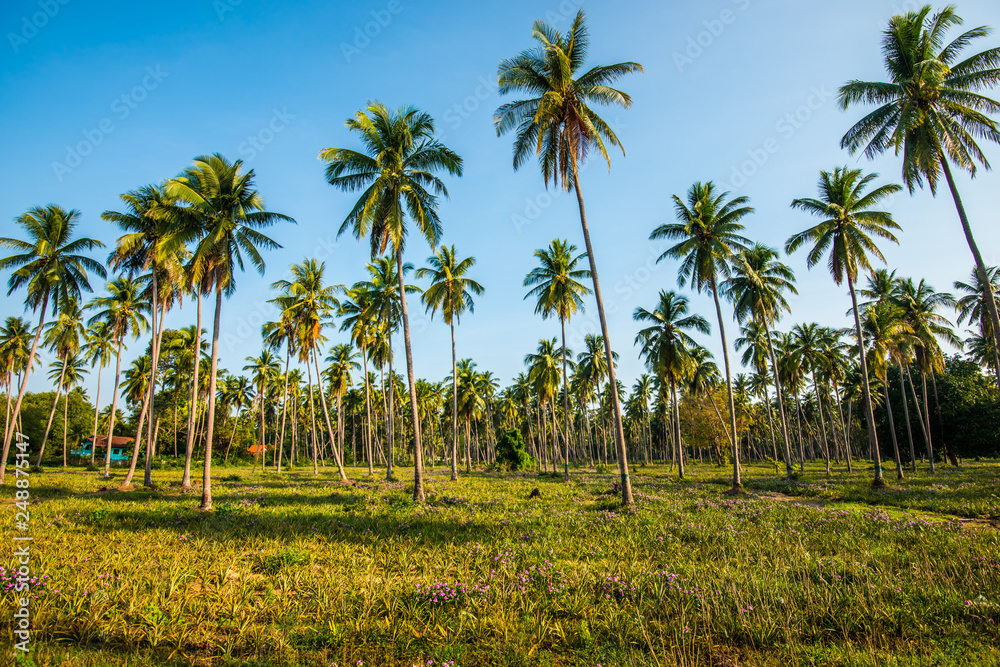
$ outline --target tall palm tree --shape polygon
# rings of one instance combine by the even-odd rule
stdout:
[[[284,347],[285,353],[284,370],[282,374],[282,416],[274,462],[276,471],[280,473],[284,446],[288,408],[289,367],[291,355],[297,342],[297,322],[295,314],[291,307],[293,303],[292,296],[282,295],[268,301],[278,305],[281,310],[277,321],[265,323],[262,327],[262,339],[265,346],[268,350],[274,351]]]
[[[777,251],[760,243],[738,253],[733,264],[733,276],[721,286],[724,292],[734,305],[734,312],[740,324],[750,318],[761,328],[774,376],[783,438],[785,445],[786,474],[790,479],[793,473],[791,447],[780,379],[777,370],[777,362],[770,328],[780,319],[783,312],[790,312],[790,307],[784,296],[785,292],[798,294],[794,284],[794,273],[788,266],[780,262]],[[767,372],[761,374],[766,384]]]
[[[247,364],[242,369],[251,373],[250,379],[256,386],[259,420],[258,447],[254,459],[254,469],[255,471],[259,457],[265,456],[265,415],[269,383],[278,375],[280,368],[280,363],[271,353],[269,349],[264,349],[257,358],[246,357]],[[265,457],[262,468],[267,465]]]
[[[50,323],[44,337],[44,341],[61,361],[62,372],[55,379],[56,391],[47,426],[40,446],[36,465],[40,466],[54,416],[60,393],[64,387],[65,373],[68,367],[70,359],[76,356],[81,346],[81,340],[85,334],[82,311],[76,299],[72,298],[62,307],[56,319]]]
[[[121,378],[121,355],[125,337],[130,335],[135,340],[150,326],[146,315],[151,305],[141,295],[143,288],[143,281],[121,275],[106,286],[109,295],[93,298],[87,307],[100,311],[88,320],[88,326],[94,327],[102,323],[108,328],[115,346],[116,367],[115,374],[115,382],[110,411],[104,474],[105,479],[110,478],[110,458],[112,439],[116,418],[116,408]],[[93,443],[96,449],[97,440]]]
[[[786,252],[790,254],[809,242],[812,246],[807,256],[807,266],[812,269],[829,250],[828,264],[835,283],[840,286],[846,276],[852,303],[863,388],[863,401],[870,448],[875,458],[875,473],[873,487],[885,486],[875,430],[864,340],[855,285],[860,271],[867,272],[872,270],[869,255],[884,263],[885,259],[876,244],[875,237],[898,243],[893,231],[901,229],[889,213],[873,209],[880,203],[903,188],[896,184],[887,184],[869,189],[878,175],[873,173],[865,176],[861,170],[838,167],[831,172],[821,171],[818,185],[819,198],[794,199],[791,207],[823,218],[822,222],[789,238],[785,245]]]
[[[687,376],[691,361],[691,350],[699,346],[686,331],[696,331],[707,335],[711,333],[709,323],[699,314],[688,315],[689,299],[674,292],[663,290],[659,296],[659,301],[653,312],[640,307],[634,311],[633,320],[651,324],[637,333],[635,343],[641,346],[640,357],[644,358],[647,368],[665,380],[669,387],[672,404],[672,419],[675,431],[672,438],[676,444],[678,455],[678,471],[681,478],[684,474],[683,455],[680,445],[680,430],[677,391],[677,384]]]
[[[604,404],[603,392],[602,388],[608,375],[608,365],[603,337],[597,334],[585,334],[584,339],[584,350],[577,356],[577,364],[581,371],[584,383],[591,393],[596,393],[599,405]],[[604,464],[607,465],[607,438],[603,435],[604,430],[602,425],[602,436]],[[612,360],[616,364],[619,356],[617,352],[612,352]]]
[[[32,338],[31,323],[19,317],[9,316],[5,320],[3,325],[0,329],[0,372],[3,376],[0,380],[6,395],[6,409],[4,426],[6,430],[12,421],[17,421],[11,419],[12,389],[15,376],[21,373],[27,361]]]
[[[338,303],[335,295],[340,286],[327,284],[325,278],[325,263],[306,258],[301,264],[293,264],[291,268],[292,280],[279,280],[270,287],[283,291],[283,298],[277,301],[297,323],[298,340],[295,345],[300,351],[299,361],[305,362],[311,379],[311,368],[315,369],[317,381],[321,383],[318,350],[320,342],[324,340],[323,329],[335,313]],[[330,444],[341,481],[347,480],[341,459],[334,440],[335,433],[331,426],[329,411],[324,392],[319,391],[320,400],[324,415]],[[318,473],[315,449],[313,460],[314,474]],[[312,406],[312,383],[309,379],[310,401]]]
[[[160,277],[177,281],[183,278],[182,258],[185,240],[195,232],[191,225],[178,223],[176,219],[164,214],[164,206],[172,203],[161,185],[147,185],[119,196],[126,207],[124,212],[104,211],[101,216],[103,220],[116,224],[124,233],[118,240],[108,259],[109,267],[133,276],[148,273],[150,278],[149,292],[150,304],[150,353],[151,359],[150,380],[140,411],[135,442],[137,452],[144,421],[148,422],[147,442],[151,443],[154,436],[154,422],[152,413],[164,319],[167,303],[157,303],[162,292],[169,293],[176,291],[180,286],[160,285]],[[146,456],[146,484],[150,486],[151,456]],[[136,459],[134,455],[125,483],[130,483]]]
[[[452,372],[453,376],[457,376],[457,359],[455,339],[455,327],[464,312],[474,313],[474,304],[473,295],[478,296],[483,294],[484,288],[477,282],[467,276],[476,261],[474,257],[469,257],[459,260],[454,247],[443,245],[434,255],[428,258],[429,267],[418,269],[414,277],[420,279],[429,278],[431,283],[425,290],[422,298],[427,310],[433,316],[439,309],[445,322],[450,326],[451,334],[453,367]],[[458,400],[457,383],[453,383],[452,402],[452,428],[451,481],[457,481],[457,448],[458,426],[457,406]]]
[[[67,458],[69,449],[68,444],[68,408],[70,396],[74,389],[80,386],[88,372],[86,368],[86,361],[78,355],[73,355],[68,361],[64,368],[60,368],[61,382],[64,399],[63,404],[63,446],[62,450],[63,468],[67,467],[68,463]]]
[[[631,97],[610,85],[627,74],[644,71],[639,63],[627,62],[595,67],[582,72],[589,45],[584,12],[579,10],[565,36],[543,21],[534,22],[532,35],[539,45],[500,62],[498,72],[499,94],[524,93],[532,97],[507,103],[496,110],[493,118],[499,136],[514,130],[513,167],[518,170],[533,152],[538,158],[546,188],[551,179],[556,187],[575,192],[603,338],[607,368],[612,386],[616,385],[612,346],[608,331],[594,251],[591,241],[579,176],[580,163],[595,150],[611,168],[607,146],[624,149],[611,127],[590,106],[596,104],[627,108],[631,106]],[[620,401],[612,391],[615,436],[621,481],[623,506],[631,504],[632,500]]]
[[[96,395],[94,405],[94,416],[92,434],[92,441],[96,443],[97,439],[98,422],[100,403],[101,378],[103,370],[109,363],[115,351],[115,344],[112,338],[112,331],[110,323],[105,321],[100,321],[88,327],[85,333],[85,342],[81,348],[86,362],[90,364],[91,368],[98,366]],[[92,446],[90,464],[94,465],[95,448]]]
[[[820,390],[818,378],[823,373],[828,362],[827,349],[824,337],[824,330],[817,323],[797,324],[792,329],[791,333],[795,346],[794,353],[802,367],[803,371],[808,370],[812,378],[813,390],[816,397],[816,405],[820,419],[820,433],[827,474],[831,473],[831,466],[825,416],[823,406],[823,398]]]
[[[218,153],[212,155],[196,157],[193,165],[180,176],[168,181],[165,193],[179,203],[165,205],[164,216],[173,219],[185,217],[194,221],[199,240],[191,258],[191,283],[198,285],[211,285],[216,295],[205,433],[206,437],[201,510],[208,510],[212,507],[211,484],[211,460],[215,421],[215,406],[222,304],[223,297],[230,297],[236,290],[236,270],[244,270],[244,256],[262,276],[266,267],[260,249],[279,249],[281,245],[259,231],[280,221],[295,223],[291,217],[266,210],[261,195],[255,188],[253,168],[243,173],[241,160],[230,162]]]
[[[954,288],[963,294],[955,304],[959,314],[958,325],[967,322],[971,325],[975,322],[979,329],[978,334],[980,339],[990,343],[982,346],[987,352],[984,356],[992,365],[999,388],[1000,386],[1000,347],[996,343],[991,320],[986,303],[991,296],[995,303],[1000,303],[1000,267],[994,266],[986,269],[987,282],[981,281],[978,269],[973,270],[968,282],[954,281]],[[991,286],[986,289],[986,282]]]
[[[739,492],[742,488],[736,433],[736,415],[727,341],[718,290],[722,280],[729,277],[736,254],[749,246],[749,241],[739,233],[745,228],[739,221],[753,212],[747,196],[729,197],[729,192],[717,193],[714,184],[697,182],[688,190],[686,202],[676,195],[672,196],[677,222],[660,225],[650,235],[651,240],[663,239],[679,241],[658,257],[657,262],[667,258],[680,259],[681,264],[678,270],[678,284],[682,287],[689,281],[697,292],[708,291],[713,295],[720,331],[728,394],[730,425],[732,435],[733,471],[732,493]]]
[[[24,228],[28,240],[0,237],[0,246],[12,248],[17,254],[0,259],[0,271],[13,269],[8,282],[8,296],[21,289],[26,289],[25,309],[38,313],[39,321],[24,369],[18,394],[13,409],[14,418],[7,425],[0,462],[0,484],[4,482],[10,444],[21,407],[47,314],[57,315],[63,306],[73,299],[79,302],[83,291],[91,292],[88,271],[105,279],[106,275],[104,267],[93,259],[80,253],[103,247],[103,243],[87,237],[73,238],[81,213],[76,210],[67,211],[55,205],[30,209],[16,218],[15,223]]]
[[[229,452],[236,432],[237,426],[241,412],[251,405],[254,395],[250,380],[246,376],[242,376],[230,377],[228,381],[224,386],[226,397],[226,402],[228,409],[235,408],[236,412],[233,418],[233,428],[232,428],[224,457],[224,464],[228,459]]]
[[[974,40],[988,36],[990,29],[984,25],[964,32],[946,44],[946,32],[963,22],[952,4],[933,14],[929,4],[919,10],[892,17],[882,36],[882,49],[889,82],[848,81],[839,91],[839,103],[844,110],[855,104],[879,105],[844,134],[840,144],[853,154],[862,149],[866,157],[873,159],[891,149],[898,155],[902,152],[902,176],[911,194],[926,181],[934,195],[943,172],[957,209],[964,235],[975,260],[976,271],[986,293],[992,295],[993,290],[983,258],[976,242],[950,167],[951,163],[975,176],[979,165],[988,170],[990,166],[976,139],[1000,143],[1000,130],[988,114],[1000,113],[1000,103],[978,92],[996,86],[1000,78],[1000,49],[992,48],[963,58],[963,52]],[[994,338],[1000,348],[1000,317],[995,299],[986,298],[986,308]]]
[[[350,331],[351,339],[361,352],[365,401],[365,418],[364,445],[369,474],[373,474],[372,411],[368,364],[371,348],[380,330],[376,323],[376,314],[371,306],[371,296],[362,283],[360,283],[345,291],[345,298],[340,300],[338,315],[342,318],[340,331]]]
[[[404,278],[403,256],[410,220],[433,249],[438,245],[443,230],[437,210],[439,195],[447,197],[447,189],[435,172],[445,171],[459,177],[462,172],[462,159],[434,137],[435,125],[431,116],[412,107],[404,107],[392,112],[379,102],[374,101],[346,122],[348,129],[359,134],[365,151],[331,148],[320,152],[320,158],[329,163],[326,172],[328,183],[344,191],[365,190],[341,226],[338,235],[350,228],[356,238],[369,237],[372,259],[383,253],[391,246],[396,259],[413,432],[414,452],[414,499],[422,502],[424,498],[421,437]]]
[[[361,365],[354,360],[359,356],[350,344],[338,344],[333,347],[330,354],[325,360],[328,365],[325,371],[331,393],[336,398],[337,421],[337,444],[342,460],[344,457],[344,438],[343,399],[346,392],[350,389],[352,382],[351,371],[360,369]]]
[[[540,442],[544,443],[548,432],[546,408],[551,408],[553,416],[553,455],[552,462],[554,471],[556,466],[555,455],[558,429],[555,424],[555,410],[554,403],[560,382],[560,359],[564,358],[565,352],[557,347],[556,338],[539,340],[537,352],[527,354],[523,360],[528,369],[528,379],[538,398],[542,422]]]
[[[561,329],[564,429],[564,480],[569,481],[569,470],[568,466],[570,433],[569,422],[569,387],[567,371],[565,324],[576,312],[584,308],[583,297],[592,291],[579,281],[590,277],[590,272],[577,266],[587,253],[575,255],[577,247],[564,240],[554,239],[547,249],[537,249],[533,255],[539,260],[540,265],[530,271],[524,280],[524,286],[533,288],[523,298],[536,297],[535,313],[542,315],[544,320],[553,315],[559,316]]]

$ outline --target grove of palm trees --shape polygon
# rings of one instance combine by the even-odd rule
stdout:
[[[4,650],[23,665],[588,665],[1000,665],[1000,276],[994,234],[998,190],[988,157],[1000,146],[1000,45],[990,28],[966,25],[961,6],[908,5],[848,40],[865,69],[830,63],[840,80],[829,102],[836,132],[807,121],[753,170],[769,168],[807,140],[794,169],[761,192],[759,180],[730,178],[708,117],[728,113],[738,125],[757,113],[746,99],[703,111],[706,127],[678,127],[665,107],[646,119],[650,88],[669,89],[673,105],[696,108],[709,70],[722,87],[734,71],[708,69],[756,8],[734,0],[682,51],[645,66],[624,58],[649,52],[602,9],[567,3],[514,21],[476,27],[494,69],[472,96],[439,115],[430,78],[418,95],[370,63],[427,8],[375,4],[336,52],[348,73],[336,95],[351,98],[346,119],[288,114],[288,132],[305,135],[311,155],[287,152],[274,120],[237,149],[202,153],[152,177],[145,167],[86,183],[100,210],[74,209],[72,178],[88,178],[87,163],[19,212],[0,234],[0,273],[7,286],[0,337],[0,391],[5,407],[0,477],[10,548],[0,560]],[[236,76],[241,96],[270,95],[254,76],[281,88],[300,73],[255,71],[199,45],[200,72]],[[183,122],[221,134],[239,115],[211,117],[176,74],[143,95],[184,98]],[[699,143],[627,172],[646,135]],[[264,30],[245,3],[214,6],[222,34]],[[143,153],[122,140],[146,110],[140,101],[91,152]],[[495,196],[539,209],[526,226],[491,203]],[[311,205],[286,190],[306,164]],[[763,65],[742,64],[756,78],[780,76]],[[488,133],[488,150],[468,137]],[[426,36],[428,50],[448,41]]]

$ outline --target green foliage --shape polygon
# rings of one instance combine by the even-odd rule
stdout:
[[[532,458],[526,453],[523,437],[519,430],[511,429],[502,434],[497,443],[496,450],[497,462],[508,471],[519,471],[528,470],[532,465]]]
[[[22,401],[22,431],[28,438],[30,451],[38,453],[55,396],[54,391],[53,392],[27,393]],[[92,406],[86,396],[77,389],[69,393],[67,440],[67,445],[70,450],[78,448],[81,441],[92,434],[94,412]],[[49,436],[49,443],[46,448],[46,463],[51,466],[58,459],[61,466],[63,434],[63,410],[65,395],[59,397]],[[116,435],[125,435],[125,433],[116,428]]]

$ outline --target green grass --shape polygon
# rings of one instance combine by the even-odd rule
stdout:
[[[428,477],[426,505],[412,504],[406,482],[386,482],[349,469],[358,486],[339,485],[329,468],[317,478],[304,468],[280,477],[233,468],[218,469],[214,513],[197,512],[199,493],[178,490],[180,470],[156,470],[157,490],[117,491],[94,472],[49,470],[31,477],[34,575],[46,577],[32,598],[33,662],[38,665],[314,665],[318,666],[443,665],[682,665],[716,667],[743,665],[1000,665],[1000,531],[982,522],[963,526],[954,517],[998,517],[998,461],[929,473],[925,469],[885,491],[870,491],[867,469],[828,478],[812,467],[792,485],[776,481],[773,468],[746,467],[747,498],[724,497],[726,470],[693,464],[685,482],[663,467],[634,468],[636,509],[623,512],[608,492],[615,475],[571,469],[572,480],[480,473],[451,484],[440,469]],[[778,499],[778,491],[804,496],[805,503]],[[9,614],[4,616],[3,644],[11,641]],[[0,607],[11,609],[14,593],[3,592]],[[536,486],[542,498],[527,498]]]

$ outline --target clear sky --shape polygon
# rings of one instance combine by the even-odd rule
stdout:
[[[836,108],[835,89],[849,79],[885,80],[879,48],[880,32],[890,15],[916,7],[916,2],[748,0],[598,2],[594,0],[443,2],[406,0],[324,1],[188,0],[160,3],[65,0],[5,0],[0,8],[3,158],[0,162],[0,223],[3,235],[17,234],[12,219],[30,207],[54,203],[83,211],[81,232],[112,245],[118,232],[98,217],[103,210],[120,208],[119,193],[179,174],[196,155],[219,152],[254,169],[267,207],[299,221],[270,230],[283,249],[267,253],[267,275],[241,275],[237,295],[224,305],[221,366],[237,372],[260,348],[260,324],[271,317],[269,283],[284,277],[289,264],[310,256],[325,260],[331,281],[348,285],[363,278],[368,246],[335,232],[355,199],[326,185],[317,152],[326,147],[357,147],[343,121],[374,97],[393,107],[409,103],[434,115],[445,141],[465,159],[465,176],[446,180],[452,197],[441,205],[445,242],[478,259],[474,275],[487,289],[458,331],[458,353],[509,382],[540,337],[558,336],[558,321],[542,321],[523,298],[522,278],[534,265],[533,251],[559,236],[583,247],[575,200],[557,191],[546,191],[536,165],[512,171],[510,136],[496,138],[491,112],[502,103],[495,86],[497,62],[531,46],[531,22],[541,17],[563,30],[579,6],[586,10],[592,41],[590,64],[637,61],[646,69],[619,84],[635,100],[632,109],[606,111],[628,153],[613,156],[611,170],[594,162],[582,173],[582,181],[614,346],[621,354],[619,377],[628,387],[643,370],[632,344],[637,328],[630,315],[637,306],[653,307],[660,289],[676,289],[676,262],[654,263],[665,246],[647,240],[652,228],[672,218],[671,198],[699,180],[714,180],[750,197],[757,213],[747,220],[746,236],[776,246],[815,221],[788,207],[793,198],[814,195],[819,170],[845,164],[876,171],[887,181],[900,181],[899,163],[892,155],[873,163],[839,150],[839,138],[863,112]],[[968,276],[972,263],[950,196],[923,191],[898,197],[889,205],[904,229],[898,246],[882,245],[891,267],[945,289]],[[850,299],[821,266],[807,272],[802,252],[788,259],[798,276],[800,293],[781,329],[805,320],[844,327]],[[982,172],[973,180],[963,173],[957,179],[986,262],[998,263],[1000,193],[995,172]],[[416,375],[439,380],[450,372],[448,328],[410,301]],[[996,0],[962,0],[957,6],[967,25],[1000,25]],[[569,327],[569,346],[578,352],[584,333],[597,330],[593,304]],[[713,323],[713,335],[702,341],[721,357],[710,297],[693,295],[693,307]],[[421,267],[431,250],[414,236],[405,259]],[[0,295],[2,316],[22,313],[22,294]],[[171,311],[167,326],[193,325],[193,307]],[[995,34],[977,44],[979,50],[1000,44]],[[39,373],[29,385],[36,391],[47,385]],[[133,342],[126,363],[146,345]],[[1000,162],[1000,150],[988,146],[990,161]],[[738,327],[727,321],[730,342]]]

